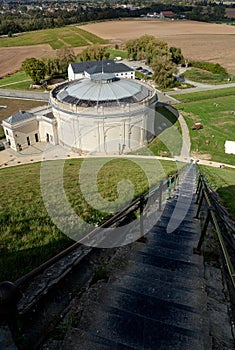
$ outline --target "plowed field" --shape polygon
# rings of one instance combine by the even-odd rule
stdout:
[[[186,21],[158,20],[144,19],[146,20],[127,20],[103,22],[81,26],[83,29],[99,36],[105,39],[109,39],[112,43],[116,43],[121,45],[125,43],[128,39],[137,38],[145,34],[149,34],[166,41],[171,46],[180,47],[185,57],[197,60],[206,60],[221,64],[228,69],[231,73],[235,74],[235,26],[219,24],[214,24],[192,21]]]

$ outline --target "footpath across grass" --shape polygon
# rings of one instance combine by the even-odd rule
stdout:
[[[218,162],[235,165],[235,156],[230,154],[225,153],[225,140],[235,141],[235,105],[234,100],[235,88],[230,88],[228,89],[223,89],[198,93],[176,96],[182,99],[184,103],[174,106],[178,109],[185,119],[189,128],[191,140],[191,150],[192,156],[204,159],[212,160]],[[191,130],[195,122],[199,122],[203,125],[203,129],[199,130]]]
[[[15,73],[0,79],[0,89],[12,89],[27,90],[32,83],[32,81],[29,77],[24,71],[19,71]]]
[[[5,280],[13,281],[73,243],[71,239],[66,236],[54,225],[45,208],[40,189],[40,170],[41,162],[32,164],[0,169],[0,193],[1,197],[0,208],[0,281]],[[134,185],[134,197],[147,191],[149,187],[159,182],[161,178],[177,171],[175,162],[164,161],[160,163],[156,160],[102,159],[89,159],[85,172],[85,179],[89,179],[91,174],[98,168],[97,183],[99,193],[112,206],[112,202],[118,199],[118,188],[126,195],[126,190],[121,181],[128,180]],[[70,204],[76,213],[89,223],[97,224],[111,213],[97,211],[88,204],[87,197],[91,201],[94,194],[89,183],[85,187],[85,198],[78,183],[80,171],[83,160],[71,159],[65,162],[63,179],[65,191]],[[57,173],[60,162],[55,160],[53,164],[53,172]],[[150,184],[145,175],[149,173]],[[125,204],[119,202],[119,206]],[[104,161],[105,165],[101,166]]]

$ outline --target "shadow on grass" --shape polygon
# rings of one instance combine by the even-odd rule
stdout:
[[[0,281],[9,281],[13,282],[24,275],[40,265],[63,250],[70,245],[74,243],[74,241],[70,240],[65,236],[60,239],[60,240],[36,247],[22,250],[18,251],[7,252],[3,250],[0,253]]]

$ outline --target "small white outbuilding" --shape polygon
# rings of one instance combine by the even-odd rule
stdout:
[[[225,145],[225,153],[230,154],[235,154],[235,141],[230,141],[226,140]]]

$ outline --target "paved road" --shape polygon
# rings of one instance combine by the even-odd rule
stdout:
[[[194,85],[194,87],[185,89],[181,89],[170,91],[167,94],[170,96],[174,96],[174,95],[190,93],[204,91],[211,90],[222,89],[226,88],[235,87],[235,83],[229,83],[225,84],[213,85],[198,83],[189,80],[185,80],[185,83],[190,83],[188,84]]]
[[[5,98],[24,99],[29,100],[44,101],[48,101],[49,99],[49,92],[45,91],[45,92],[26,91],[22,90],[8,89],[0,89],[0,97]]]

